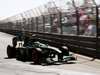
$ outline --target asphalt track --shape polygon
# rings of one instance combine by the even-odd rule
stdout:
[[[11,43],[11,39],[15,36],[4,33],[0,32],[0,75],[100,75],[100,60],[94,59],[96,60],[90,61],[93,59],[85,56],[84,56],[76,54],[74,55],[77,57],[77,61],[73,61],[74,63],[65,64],[59,65],[43,66],[39,65],[30,65],[31,62],[24,62],[18,61],[15,59],[5,59],[6,56],[7,58],[6,52],[6,48],[8,44],[12,45]]]

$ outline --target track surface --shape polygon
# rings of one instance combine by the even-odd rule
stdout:
[[[76,60],[74,64],[70,64],[56,65],[48,66],[34,65],[30,65],[31,62],[24,62],[18,61],[15,59],[5,59],[3,58],[7,57],[6,52],[6,48],[9,43],[11,46],[11,40],[14,36],[4,33],[0,32],[0,75],[100,75],[100,60],[97,60],[97,59],[93,61],[90,60],[93,58],[86,57],[81,55],[75,54],[76,57],[77,55],[77,62]]]

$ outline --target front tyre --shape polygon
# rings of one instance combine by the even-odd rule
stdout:
[[[42,56],[40,51],[38,51],[34,48],[32,51],[32,62],[33,60],[34,64],[39,64],[37,65],[41,64],[41,60]]]

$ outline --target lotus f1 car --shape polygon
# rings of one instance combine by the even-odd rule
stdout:
[[[46,64],[44,65],[54,64],[58,62],[66,62],[71,60],[75,60],[75,57],[71,54],[70,53],[68,47],[66,46],[57,47],[51,46],[47,44],[45,44],[33,38],[33,39],[26,38],[26,39],[19,40],[18,37],[14,37],[12,41],[13,46],[8,45],[7,50],[8,59],[9,58],[16,58],[17,60],[24,61],[31,61],[35,64],[42,64],[40,65]]]

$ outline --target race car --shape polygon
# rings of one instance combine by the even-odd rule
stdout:
[[[12,41],[13,46],[9,45],[8,44],[7,51],[8,58],[16,58],[17,60],[24,61],[24,62],[27,61],[32,61],[34,65],[35,64],[48,65],[52,64],[56,64],[58,62],[63,62],[61,63],[66,62],[71,60],[75,60],[75,57],[71,54],[70,53],[70,52],[67,46],[63,46],[57,47],[51,46],[48,44],[43,43],[38,40],[39,39],[34,39],[34,36],[31,40],[29,37],[24,37],[24,39],[20,39],[19,41],[19,37],[14,37]]]

